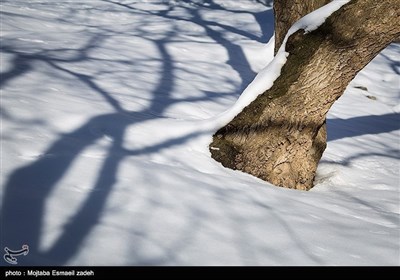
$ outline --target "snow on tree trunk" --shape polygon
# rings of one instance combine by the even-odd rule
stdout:
[[[306,34],[301,29],[290,36],[286,45],[286,51],[290,54],[279,77],[271,88],[259,96],[230,122],[216,132],[210,145],[212,157],[226,167],[243,171],[279,186],[304,190],[312,188],[317,165],[325,148],[325,140],[318,136],[326,134],[319,132],[323,128],[328,110],[343,93],[346,87],[356,74],[384,48],[400,35],[400,0],[353,0],[334,13],[316,30]]]
[[[275,25],[275,54],[276,54],[284,39],[288,31],[293,24],[301,18],[306,15],[332,1],[330,0],[306,0],[308,1],[300,0],[275,0],[274,3]]]

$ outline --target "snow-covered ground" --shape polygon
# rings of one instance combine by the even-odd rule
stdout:
[[[2,0],[1,7],[1,221],[0,229],[1,251],[5,247],[15,250],[29,244],[29,255],[18,257],[18,264],[27,265],[374,265],[400,265],[400,44],[391,44],[358,75],[329,113],[328,126],[328,147],[320,163],[315,187],[308,192],[278,188],[249,175],[224,168],[211,158],[207,146],[214,131],[203,126],[233,105],[243,90],[272,58],[273,14],[270,1],[240,0],[198,1],[48,0]]]

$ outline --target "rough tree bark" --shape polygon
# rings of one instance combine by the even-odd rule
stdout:
[[[284,39],[288,31],[292,25],[302,17],[319,8],[332,1],[330,0],[306,0],[308,1],[300,0],[275,0],[274,3],[275,35],[275,54],[276,54]]]
[[[275,39],[274,54],[276,54],[282,44],[285,37],[288,31],[293,24],[300,19],[306,15],[327,4],[333,0],[310,0],[306,1],[302,0],[275,0],[273,6],[274,10],[275,30]],[[324,151],[326,147],[327,136],[326,121],[319,129],[316,137],[314,141],[315,149]]]
[[[212,157],[227,167],[244,171],[279,186],[307,190],[312,187],[316,169],[325,147],[325,140],[318,137],[320,129],[323,127],[328,110],[343,93],[346,87],[356,74],[384,48],[400,35],[400,0],[353,0],[334,13],[316,30],[306,34],[301,30],[291,35],[286,45],[286,51],[290,54],[280,76],[271,88],[259,96],[229,123],[215,133],[210,148]]]

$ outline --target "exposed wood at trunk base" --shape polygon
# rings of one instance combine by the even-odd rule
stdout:
[[[353,0],[329,17],[321,27],[306,35],[302,29],[292,35],[287,42],[286,49],[290,54],[280,76],[275,82],[271,89],[265,92],[249,105],[226,126],[217,131],[210,146],[218,149],[210,149],[213,158],[220,162],[226,167],[243,171],[279,186],[304,190],[312,188],[317,165],[326,146],[326,134],[325,125],[326,115],[330,107],[343,93],[347,85],[363,67],[400,34],[400,28],[397,24],[400,20],[400,0],[383,0],[378,3],[373,0]]]

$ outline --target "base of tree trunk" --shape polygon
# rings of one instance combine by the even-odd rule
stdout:
[[[318,163],[326,146],[326,132],[325,125],[312,127],[292,126],[277,126],[271,123],[269,126],[262,128],[252,128],[243,133],[225,128],[217,132],[213,137],[213,141],[210,145],[210,151],[214,159],[222,163],[223,166],[236,170],[240,170],[253,175],[277,186],[302,190],[308,190],[313,187],[313,183]]]

